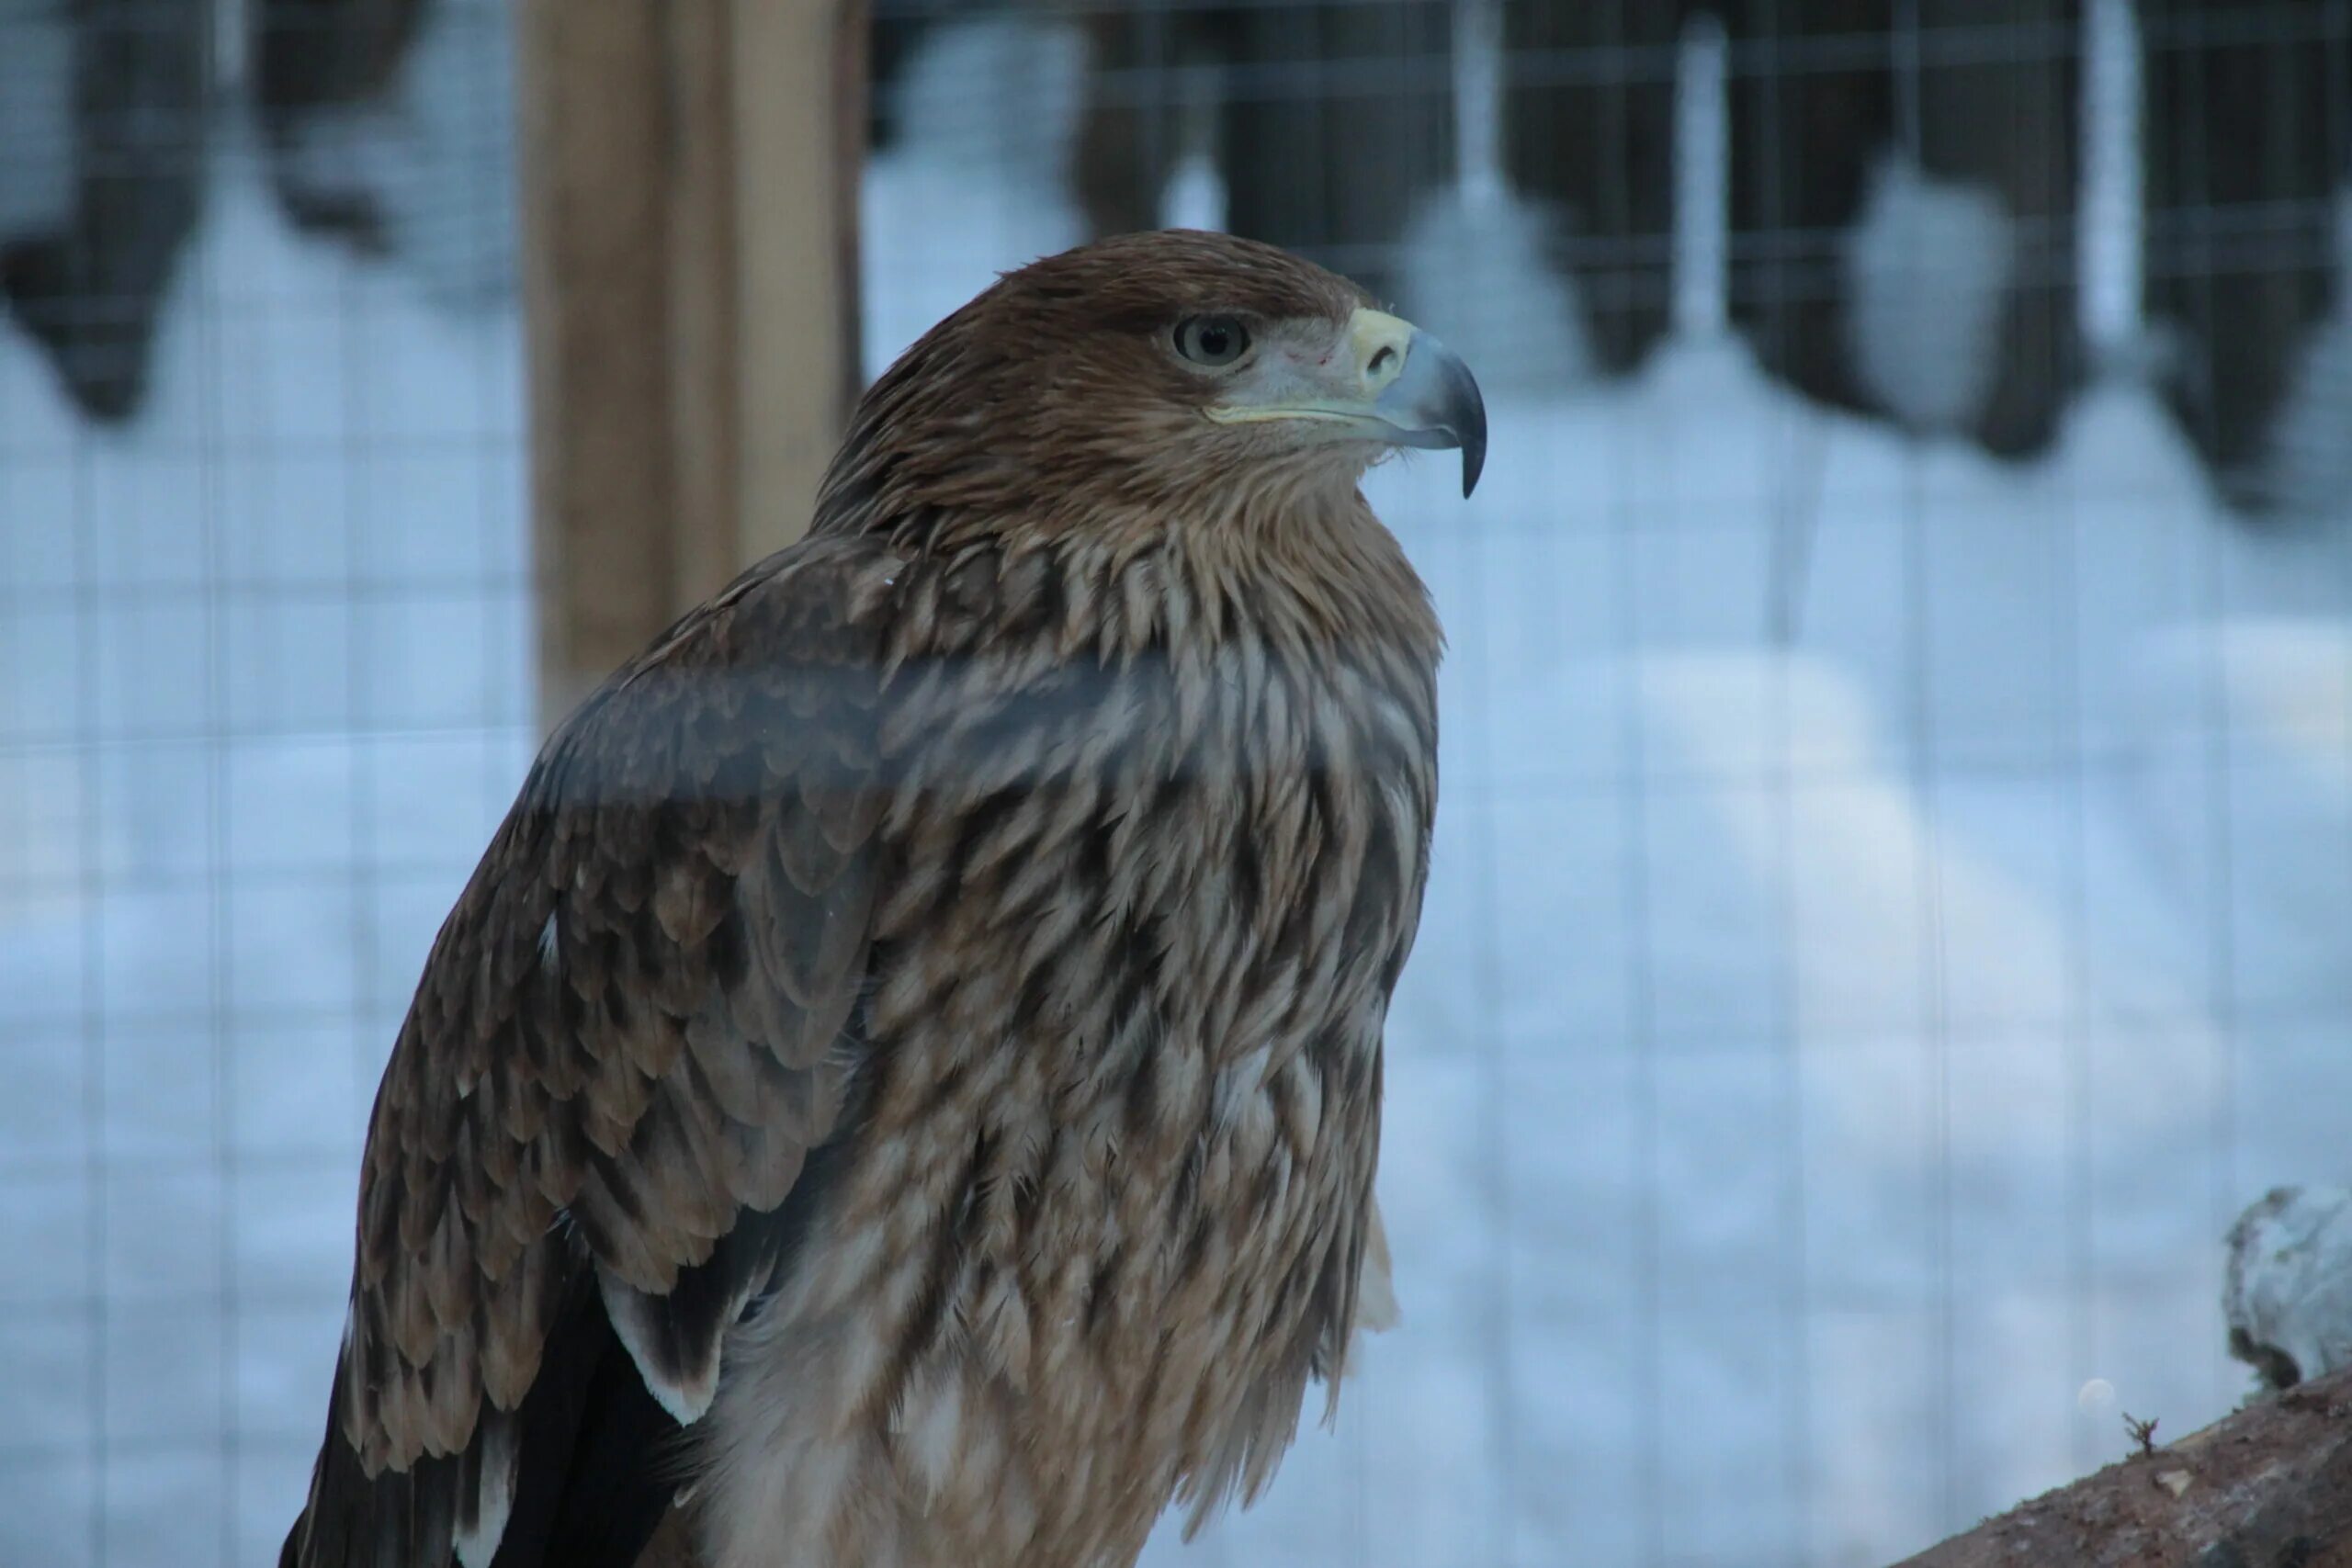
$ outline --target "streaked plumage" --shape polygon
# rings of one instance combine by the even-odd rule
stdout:
[[[1237,239],[1167,233],[1105,243],[1015,272],[919,343],[864,399],[809,534],[679,622],[558,729],[438,940],[380,1089],[365,1162],[351,1315],[309,1507],[287,1541],[286,1566],[626,1564],[683,1487],[684,1526],[708,1568],[1089,1568],[1130,1562],[1163,1506],[1254,1495],[1290,1441],[1309,1377],[1335,1379],[1368,1286],[1384,1014],[1417,923],[1435,793],[1437,626],[1420,583],[1355,486],[1385,446],[1462,444],[1472,474],[1484,427],[1459,362],[1306,263]],[[1244,331],[1250,351],[1230,367],[1188,360],[1185,321]]]

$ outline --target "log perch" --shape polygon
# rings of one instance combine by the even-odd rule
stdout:
[[[2134,1456],[2026,1503],[1902,1563],[1898,1568],[2352,1568],[2352,1368],[2316,1382],[2299,1385],[2147,1454]]]
[[[2352,1568],[2352,1368],[2271,1397],[2145,1455],[2137,1455],[2026,1503],[1900,1564],[1895,1568]],[[675,1513],[640,1558],[638,1568],[698,1568]]]

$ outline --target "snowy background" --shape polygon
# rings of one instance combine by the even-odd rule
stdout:
[[[1487,477],[1465,505],[1443,460],[1380,470],[1371,489],[1434,590],[1448,627],[1444,807],[1424,932],[1394,1011],[1382,1185],[1405,1320],[1373,1348],[1334,1433],[1305,1435],[1268,1500],[1154,1565],[1859,1564],[1887,1560],[2124,1451],[2124,1410],[2181,1434],[2232,1408],[2248,1380],[2222,1353],[2222,1233],[2272,1183],[2341,1179],[2352,1087],[2352,310],[2325,326],[2283,429],[2310,517],[2261,530],[2227,516],[2152,392],[2120,369],[2076,400],[2054,453],[2022,468],[1808,407],[1765,381],[1722,324],[1704,215],[1682,225],[1678,337],[1627,383],[1581,379],[1574,299],[1532,261],[1545,219],[1473,177],[1416,226],[1405,309],[1491,372]],[[532,692],[519,342],[499,163],[419,135],[369,174],[412,236],[388,265],[288,231],[235,135],[213,157],[201,229],[173,285],[149,405],[119,434],[84,425],[28,343],[0,328],[0,1564],[186,1567],[271,1562],[306,1481],[339,1325],[358,1139],[378,1072],[430,938],[527,762]],[[901,136],[868,174],[865,303],[874,367],[1003,267],[1080,237],[1062,177],[1080,53],[1072,38],[983,28],[936,34],[905,75]],[[1993,217],[1892,165],[1850,261],[1883,310],[1857,353],[1930,413],[1969,375]],[[1187,166],[1170,187],[1170,217],[1214,221],[1215,176]]]

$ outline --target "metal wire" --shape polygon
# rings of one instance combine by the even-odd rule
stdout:
[[[513,157],[505,52],[448,48],[448,33],[504,14],[465,0],[425,6],[416,50],[452,78],[434,96],[396,67],[340,121],[264,130],[241,22],[285,24],[287,6],[0,4],[1,125],[0,244],[0,1055],[12,1084],[0,1125],[0,1561],[117,1565],[273,1562],[314,1450],[347,1267],[349,1197],[367,1104],[424,946],[514,785],[532,735],[516,318],[498,231],[475,202],[499,181],[398,183],[450,146],[487,172]],[[279,184],[289,145],[335,142],[303,168],[390,202],[392,226],[374,238],[320,221],[296,233]],[[490,297],[429,299],[451,274],[489,278]]]
[[[1572,0],[877,0],[876,203],[926,167],[909,84],[937,40],[976,22],[1074,29],[1086,44],[1068,148],[968,134],[920,214],[956,234],[877,224],[865,263],[868,321],[922,317],[1026,243],[1012,195],[1077,231],[1156,222],[1180,181],[1220,194],[1227,218],[1403,297],[1427,281],[1429,213],[1461,198],[1468,270],[1516,239],[1573,311],[1566,329],[1498,292],[1490,362],[1555,335],[1579,356],[1498,393],[1496,481],[1467,525],[1380,492],[1451,626],[1445,815],[1421,944],[1395,1016],[1385,1172],[1407,1319],[1344,1399],[1340,1444],[1303,1443],[1271,1498],[1182,1560],[1295,1564],[1838,1563],[1884,1560],[2010,1502],[2029,1462],[2080,1470],[2121,1451],[2103,1383],[2162,1396],[2167,1433],[2235,1397],[2212,1299],[2222,1228],[2271,1182],[2325,1179],[2351,995],[2292,953],[2315,910],[2352,910],[2352,817],[2320,807],[2291,864],[2258,829],[2284,778],[2332,747],[2352,769],[2352,715],[2291,716],[2311,749],[2283,763],[2224,644],[2260,616],[2340,635],[2352,594],[2352,527],[2267,505],[2270,433],[2342,293],[2339,197],[2352,168],[2352,0],[1660,5]],[[107,1566],[268,1561],[302,1487],[340,1317],[359,1132],[424,948],[519,777],[530,745],[528,596],[509,189],[405,178],[439,147],[492,167],[514,155],[505,56],[432,41],[472,0],[424,0],[412,55],[324,34],[267,57],[247,40],[284,6],[0,1],[0,1561]],[[2007,215],[2005,293],[1983,397],[1959,416],[1909,413],[1856,348],[1855,225],[1874,201],[1988,191]],[[2116,580],[2139,559],[2194,649],[2153,719],[2118,710]],[[101,33],[154,71],[179,48],[202,75],[100,127],[56,79]],[[2084,447],[2172,431],[2195,461],[2095,466]],[[168,263],[111,255],[95,236],[137,230]],[[2188,934],[2147,934],[2159,885]],[[457,89],[417,95],[419,57]]]

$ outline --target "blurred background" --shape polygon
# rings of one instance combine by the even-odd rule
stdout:
[[[308,1479],[342,1316],[359,1139],[379,1072],[432,935],[521,778],[548,702],[640,641],[662,604],[595,617],[581,585],[668,560],[660,593],[691,599],[731,564],[634,490],[594,527],[568,508],[598,462],[649,472],[578,407],[617,375],[579,335],[614,258],[659,256],[699,354],[750,344],[710,401],[662,382],[678,431],[719,408],[741,545],[787,538],[839,409],[766,427],[762,387],[828,381],[775,323],[854,304],[822,350],[865,377],[1000,270],[1099,232],[1181,223],[1267,237],[1351,274],[1465,354],[1488,392],[1493,457],[1466,506],[1442,462],[1378,469],[1368,489],[1431,585],[1449,630],[1443,800],[1426,919],[1392,1018],[1382,1186],[1405,1316],[1261,1505],[1148,1561],[1222,1565],[1867,1564],[1898,1557],[2126,1451],[2125,1412],[2181,1434],[2231,1410],[2251,1385],[2224,1347],[2222,1235],[2274,1183],[2352,1178],[2352,0],[870,0],[821,77],[850,200],[746,151],[800,148],[751,79],[724,130],[731,217],[701,225],[651,164],[601,263],[570,243],[601,189],[560,106],[596,96],[567,72],[642,67],[627,48],[566,52],[542,0],[0,0],[0,1563],[171,1567],[271,1562]],[[731,56],[633,0],[595,0],[662,48],[672,118],[594,120],[616,145],[693,125],[677,83]],[[733,0],[733,38],[774,27],[788,0]],[[761,262],[810,241],[841,278]]]

